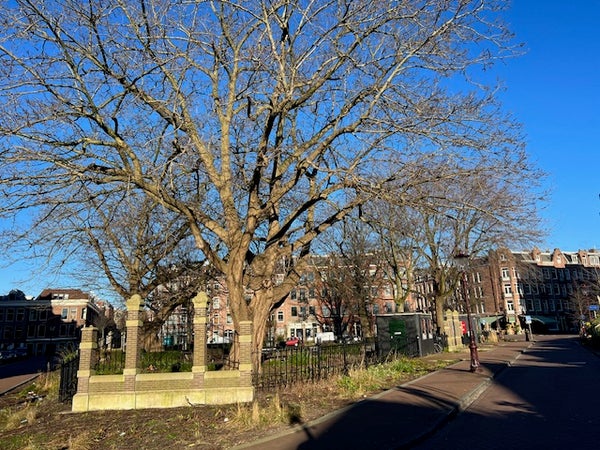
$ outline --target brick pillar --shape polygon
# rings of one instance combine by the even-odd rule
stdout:
[[[89,379],[94,373],[93,367],[94,368],[98,360],[98,342],[97,344],[98,329],[92,326],[88,326],[81,329],[81,342],[79,346],[80,361],[79,362],[79,369],[77,373],[78,380],[77,393],[83,394],[87,394],[89,389]]]
[[[142,320],[141,320],[144,303],[140,295],[135,294],[126,303],[127,310],[126,331],[126,343],[125,366],[123,371],[125,387],[126,392],[135,390],[135,379],[136,375],[139,371],[140,360],[140,356],[142,345],[141,339],[142,329]]]
[[[203,384],[204,376],[207,366],[206,362],[207,338],[206,334],[207,330],[207,315],[208,297],[205,292],[200,292],[193,298],[194,314],[193,324],[194,340],[193,363],[192,371],[194,375],[194,383],[197,388],[201,388]]]
[[[240,321],[239,340],[240,349],[239,356],[239,367],[242,386],[252,386],[252,343],[253,323],[250,321]]]

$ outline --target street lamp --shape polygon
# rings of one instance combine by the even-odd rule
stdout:
[[[471,311],[470,300],[468,290],[467,268],[469,259],[469,254],[459,253],[454,256],[455,262],[460,271],[460,282],[462,293],[465,303],[467,315],[467,327],[469,335],[470,365],[470,371],[475,372],[480,370],[480,364],[477,345],[475,335],[472,328]]]

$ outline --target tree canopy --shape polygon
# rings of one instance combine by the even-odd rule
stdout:
[[[508,166],[528,180],[532,174],[519,127],[496,100],[497,85],[489,84],[488,71],[496,60],[519,52],[501,18],[502,1],[466,0],[386,0],[249,1],[125,0],[49,1],[17,0],[5,2],[0,13],[0,180],[4,205],[0,212],[8,216],[39,205],[89,202],[71,194],[74,185],[85,186],[85,197],[120,195],[125,190],[137,191],[184,220],[198,249],[226,279],[234,323],[253,317],[259,347],[270,308],[288,293],[313,240],[357,208],[375,198],[389,198],[402,205],[443,202],[427,185],[454,185],[470,175]],[[281,284],[273,283],[272,273],[283,260],[289,276]],[[527,199],[526,189],[515,190]]]

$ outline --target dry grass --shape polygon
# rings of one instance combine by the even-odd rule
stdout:
[[[163,410],[107,411],[72,414],[65,414],[69,407],[58,402],[58,374],[52,374],[41,378],[14,396],[15,404],[0,410],[0,447],[4,450],[17,450],[66,449],[71,450],[141,448],[148,450],[171,448],[192,448],[210,450],[229,448],[245,442],[251,442],[268,435],[288,428],[292,425],[305,423],[373,394],[415,378],[449,364],[450,361],[438,362],[413,359],[396,361],[350,372],[347,376],[339,376],[313,383],[292,385],[273,393],[258,392],[255,401],[249,404],[218,406],[201,406]],[[35,392],[42,400],[26,402],[28,392]]]

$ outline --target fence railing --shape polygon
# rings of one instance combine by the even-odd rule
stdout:
[[[64,359],[60,363],[59,399],[60,402],[66,403],[71,401],[77,390],[78,381],[77,374],[79,366],[79,354],[78,352],[74,355]]]
[[[378,362],[374,343],[341,343],[343,344],[291,347],[267,349],[263,350],[261,356],[262,361],[261,372],[253,374],[253,384],[256,389],[266,390],[299,382],[312,382],[330,377],[336,374],[343,374],[356,367],[371,365]]]

